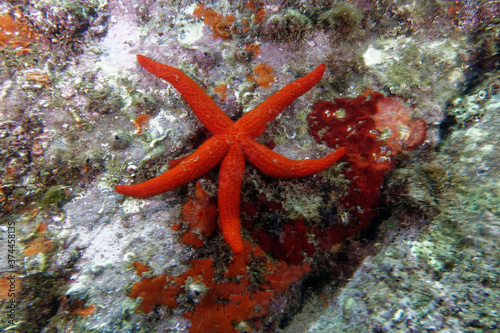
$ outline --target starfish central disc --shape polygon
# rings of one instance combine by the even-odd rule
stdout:
[[[219,213],[219,225],[225,240],[236,254],[243,251],[243,244],[239,216],[241,189],[246,159],[264,173],[274,177],[287,178],[303,177],[327,169],[346,153],[342,147],[322,158],[309,160],[293,160],[280,155],[254,140],[264,132],[268,124],[296,99],[308,91],[321,80],[325,70],[325,65],[321,64],[309,74],[291,83],[272,95],[254,109],[234,123],[204,91],[190,78],[180,70],[153,60],[138,54],[137,59],[142,67],[173,85],[180,93],[198,118],[214,136],[207,140],[194,152],[173,168],[157,177],[136,185],[118,185],[114,188],[119,194],[142,198],[153,196],[175,189],[206,173],[220,163],[218,203]]]

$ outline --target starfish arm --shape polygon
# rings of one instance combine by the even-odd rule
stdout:
[[[252,138],[256,138],[264,132],[269,122],[273,120],[287,107],[296,99],[308,91],[321,80],[325,70],[325,64],[320,64],[317,68],[307,75],[287,85],[283,88],[269,97],[250,112],[246,114],[235,123],[234,130],[240,133],[244,133]]]
[[[226,241],[231,247],[235,253],[240,253],[243,249],[243,242],[241,236],[241,231],[239,215],[241,194],[241,187],[245,166],[245,161],[244,156],[238,144],[233,144],[229,149],[220,166],[219,177],[218,205],[219,209],[219,224],[223,235]]]
[[[293,160],[286,157],[273,151],[261,144],[247,137],[240,141],[244,154],[249,161],[265,174],[275,177],[282,178],[294,178],[307,176],[329,168],[332,165],[345,154],[345,148],[342,147],[322,158],[307,160]]]
[[[116,185],[115,191],[124,195],[142,198],[153,196],[172,190],[187,183],[192,180],[203,175],[216,166],[222,160],[228,149],[229,145],[222,136],[214,136],[201,145],[197,150],[180,163],[170,170],[164,173],[159,176],[142,183],[134,185]]]
[[[180,93],[191,108],[197,117],[206,127],[209,131],[215,135],[222,134],[234,123],[217,105],[192,79],[180,70],[176,68],[157,62],[142,55],[137,55],[137,59],[140,65],[148,71],[172,84]]]

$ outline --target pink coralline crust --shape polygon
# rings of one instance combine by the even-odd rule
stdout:
[[[403,99],[399,97],[384,97],[379,93],[375,93],[378,95],[373,98],[376,100],[377,113],[373,117],[375,123],[375,127],[380,133],[387,129],[391,130],[392,135],[389,139],[383,140],[391,149],[393,156],[404,150],[410,150],[420,145],[425,141],[426,125],[422,119],[412,119],[414,108],[406,106]]]

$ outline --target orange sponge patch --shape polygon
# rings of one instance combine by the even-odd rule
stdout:
[[[27,49],[35,40],[39,35],[35,33],[26,25],[22,23],[23,15],[17,8],[13,13],[4,13],[0,14],[0,49],[6,48],[19,49],[21,53],[25,52],[29,52]]]
[[[174,297],[180,289],[180,287],[176,288],[172,287],[167,289],[164,288],[169,282],[166,275],[165,274],[151,278],[143,278],[143,280],[134,284],[130,293],[129,296],[134,298],[138,297],[142,297],[142,310],[146,313],[152,312],[154,305],[165,305],[172,308],[176,306],[176,302]]]
[[[272,289],[279,291],[286,291],[292,283],[296,282],[300,278],[306,273],[310,271],[310,267],[307,263],[303,266],[288,266],[283,260],[274,272],[266,277],[266,281],[268,281]]]
[[[183,235],[182,239],[185,244],[192,245],[199,248],[203,245],[203,239],[210,236],[215,229],[218,215],[216,201],[210,197],[206,191],[201,186],[199,182],[196,185],[195,196],[197,197],[188,201],[184,206],[182,212],[182,221],[190,223],[190,230]]]
[[[233,25],[235,21],[235,15],[228,15],[225,17],[221,14],[218,13],[213,10],[205,9],[204,5],[198,2],[194,12],[193,10],[193,15],[204,20],[204,23],[210,26],[210,28],[214,31],[213,36],[215,38],[221,38],[224,40],[228,40],[231,36],[231,31],[235,29]]]
[[[44,253],[48,252],[54,248],[54,243],[44,235],[46,228],[46,224],[41,222],[36,228],[34,233],[34,237],[28,243],[24,250],[24,254],[27,256],[31,256],[40,253]]]
[[[273,67],[269,65],[262,63],[264,64],[260,64],[256,65],[253,71],[253,76],[251,75],[247,75],[247,81],[252,82],[256,82],[259,86],[260,87],[264,89],[268,89],[271,85],[271,84],[275,82],[275,77],[273,73]]]
[[[177,300],[183,299],[193,286],[203,291],[192,310],[184,312],[183,316],[191,321],[190,332],[236,332],[236,326],[245,322],[248,328],[259,331],[261,324],[260,318],[269,313],[269,304],[274,299],[276,292],[284,291],[293,283],[302,277],[310,268],[308,264],[300,266],[290,266],[284,262],[277,263],[270,261],[258,246],[252,246],[249,242],[245,242],[243,251],[235,255],[233,262],[228,268],[224,276],[216,274],[218,282],[214,280],[214,269],[212,259],[196,259],[192,261],[192,268],[180,276],[173,278],[164,274],[157,277],[143,277],[142,281],[135,283],[129,297],[142,297],[142,310],[148,314],[156,305],[166,305],[173,309],[177,304]],[[262,264],[266,271],[262,273],[261,280],[269,283],[258,283],[247,271],[247,267],[252,259]],[[134,265],[139,275],[150,268],[136,261]]]
[[[224,84],[220,84],[215,87],[214,87],[213,91],[215,92],[221,101],[225,101],[225,100],[227,96],[227,86]]]

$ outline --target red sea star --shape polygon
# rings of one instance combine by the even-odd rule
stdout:
[[[326,169],[332,165],[345,154],[345,149],[342,147],[322,158],[309,160],[291,160],[273,151],[254,140],[264,132],[268,124],[296,99],[308,91],[319,82],[325,72],[325,65],[321,64],[308,75],[289,84],[268,98],[253,110],[234,123],[196,83],[180,70],[154,61],[142,55],[137,55],[137,60],[143,68],[172,84],[180,93],[199,119],[214,136],[205,141],[198,149],[173,168],[157,177],[137,185],[116,185],[115,190],[120,194],[142,198],[156,195],[177,188],[206,173],[221,162],[219,174],[219,190],[218,194],[219,224],[225,239],[236,254],[243,250],[239,216],[241,187],[245,166],[245,158],[267,175],[283,178],[293,178],[307,176]]]

